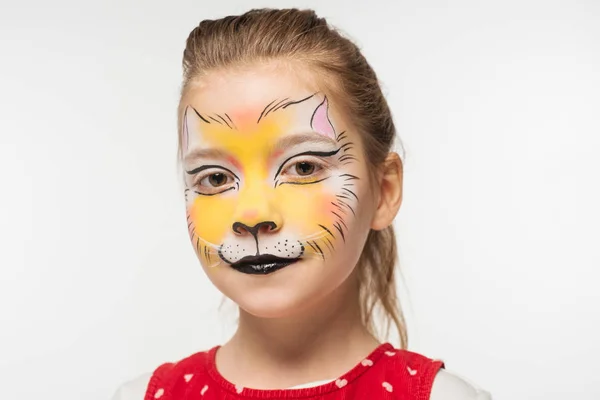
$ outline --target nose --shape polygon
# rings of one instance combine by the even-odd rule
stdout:
[[[271,221],[265,221],[256,224],[252,226],[249,226],[243,223],[239,222],[235,222],[232,226],[232,230],[237,234],[244,234],[244,231],[251,234],[255,238],[257,238],[258,234],[261,230],[265,233],[277,230],[277,226],[275,222]]]
[[[238,200],[237,206],[233,213],[230,220],[232,224],[231,229],[236,235],[251,234],[255,237],[260,233],[272,232],[283,228],[283,220],[280,212],[280,207],[277,203],[271,190],[261,177],[252,177],[242,186]]]

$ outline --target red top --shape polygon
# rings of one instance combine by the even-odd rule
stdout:
[[[145,400],[216,400],[279,399],[302,399],[341,400],[346,399],[377,400],[381,399],[428,400],[435,375],[444,365],[442,361],[429,359],[419,354],[404,350],[395,349],[390,343],[384,343],[379,346],[366,358],[349,371],[333,382],[309,388],[274,390],[252,389],[234,385],[221,376],[216,368],[215,357],[219,345],[207,351],[194,354],[176,363],[164,363],[155,370],[148,384]]]

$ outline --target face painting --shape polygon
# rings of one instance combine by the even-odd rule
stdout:
[[[316,93],[277,98],[253,110],[236,109],[208,110],[189,104],[185,107],[182,122],[182,146],[186,178],[185,193],[189,233],[197,254],[203,265],[209,269],[229,268],[243,274],[268,275],[308,259],[325,261],[343,248],[348,236],[352,219],[356,217],[356,208],[360,200],[355,187],[360,179],[352,165],[358,162],[356,144],[345,131],[336,129],[329,112],[330,101],[323,93]]]

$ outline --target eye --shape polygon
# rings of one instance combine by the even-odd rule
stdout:
[[[226,184],[227,182],[227,177],[225,174],[221,173],[215,173],[208,176],[208,181],[211,186],[216,187],[222,186]]]
[[[309,177],[320,173],[325,167],[319,163],[315,161],[311,160],[301,160],[289,165],[283,169],[282,175],[290,178],[294,178]]]
[[[197,177],[195,185],[197,194],[205,195],[214,195],[235,189],[236,177],[222,169],[212,169],[212,171],[207,171],[203,174]]]
[[[315,164],[308,162],[306,162],[302,161],[304,162],[299,162],[295,163],[295,170],[298,175],[302,176],[306,176],[310,175],[314,172],[316,168]]]
[[[212,188],[218,188],[224,186],[233,182],[233,178],[224,173],[218,172],[208,175],[204,176],[203,178],[199,180],[199,186],[203,187]]]

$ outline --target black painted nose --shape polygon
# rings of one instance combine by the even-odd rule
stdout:
[[[264,221],[266,222],[261,222],[251,227],[245,224],[239,222],[235,222],[232,227],[233,231],[238,234],[243,234],[243,230],[251,234],[256,238],[261,229],[264,229],[266,226],[266,232],[274,230],[278,227],[274,222],[270,221]]]

